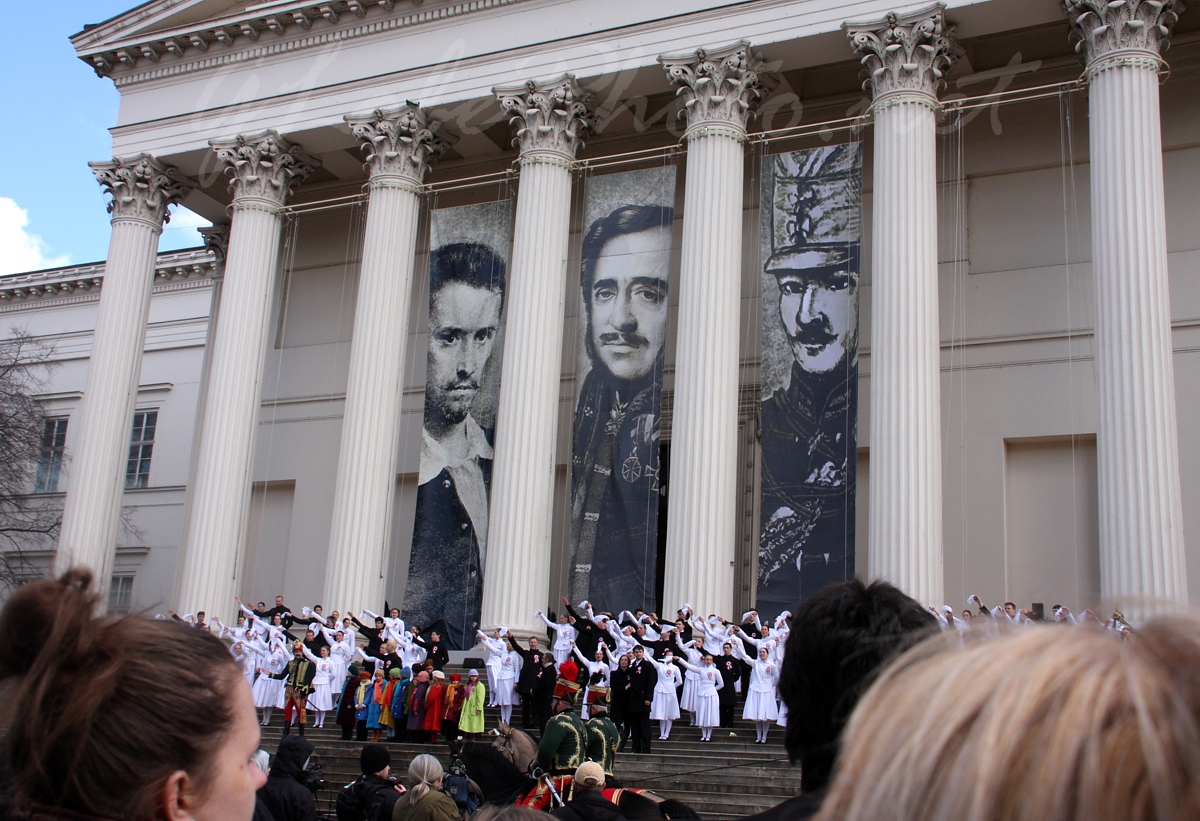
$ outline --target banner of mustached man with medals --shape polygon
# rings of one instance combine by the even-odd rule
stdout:
[[[597,611],[656,610],[655,592],[659,497],[661,487],[660,442],[662,390],[669,296],[676,177],[674,165],[657,168],[593,176],[586,182],[580,279],[580,338],[572,448],[570,594],[572,602],[588,600]]]
[[[434,210],[431,215],[427,370],[421,454],[415,520],[403,612],[404,619],[425,629],[439,630],[450,647],[461,649],[472,647],[479,624],[484,570],[486,566],[489,505],[495,423],[501,370],[502,320],[512,239],[513,201],[502,201]]]
[[[762,492],[756,606],[765,613],[780,612],[829,584],[854,575],[858,309],[860,263],[862,164],[861,143],[850,143],[764,157],[761,180],[762,322]]]

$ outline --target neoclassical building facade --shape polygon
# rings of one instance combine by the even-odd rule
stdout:
[[[515,199],[480,624],[538,630],[533,614],[566,593],[571,415],[577,390],[580,188],[609,168],[669,163],[679,168],[662,435],[671,452],[660,607],[735,614],[755,602],[759,367],[758,169],[771,152],[854,139],[864,145],[862,272],[859,291],[857,572],[890,579],[927,604],[961,606],[967,595],[1081,609],[1104,600],[1131,610],[1148,600],[1188,601],[1200,560],[1184,535],[1200,527],[1200,443],[1191,436],[1188,411],[1200,398],[1200,108],[1200,30],[1175,3],[1017,0],[899,6],[889,0],[836,4],[819,0],[635,3],[580,0],[269,0],[154,0],[74,36],[76,53],[122,93],[111,158],[91,165],[111,200],[112,240],[104,264],[0,279],[0,318],[58,343],[47,408],[68,420],[61,538],[32,556],[59,569],[81,563],[126,586],[135,606],[228,613],[236,596],[355,609],[399,602],[405,588],[421,440],[430,209],[511,196]],[[173,203],[211,219],[208,249],[158,257],[157,240]],[[159,431],[145,486],[128,488],[130,418],[153,407]]]

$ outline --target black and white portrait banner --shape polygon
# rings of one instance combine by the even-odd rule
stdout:
[[[858,311],[862,174],[861,143],[851,143],[765,157],[763,164],[761,198],[762,306],[762,495],[756,606],[765,613],[777,613],[834,581],[854,574]]]
[[[618,612],[623,609],[654,611],[660,477],[660,435],[663,372],[666,341],[676,174],[672,166],[591,177],[587,182],[581,270],[579,386],[573,426],[570,590],[572,601],[588,600],[596,610]]]
[[[512,241],[512,200],[433,210],[431,217],[428,343],[424,420],[414,531],[403,611],[407,622],[429,628],[440,621],[445,640],[455,649],[470,647],[479,624],[484,569],[486,565],[489,502],[496,409],[498,403],[506,274]]]

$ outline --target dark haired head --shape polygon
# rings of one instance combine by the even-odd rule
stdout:
[[[490,247],[476,243],[451,243],[438,248],[430,253],[430,297],[439,292],[445,285],[457,282],[476,288],[489,290],[500,294],[502,306],[506,279],[506,267],[504,262]]]
[[[819,787],[829,781],[842,730],[859,699],[888,660],[937,630],[937,619],[920,604],[889,583],[877,581],[867,585],[854,579],[832,585],[803,601],[794,611],[792,630],[786,644],[779,691],[789,710],[785,741],[791,760],[802,762],[802,787],[805,792]]]
[[[585,233],[582,245],[581,289],[585,306],[590,314],[590,293],[596,266],[604,246],[616,237],[661,228],[669,229],[673,226],[674,212],[672,207],[657,205],[626,205],[594,221]]]
[[[75,568],[56,580],[34,581],[13,593],[0,615],[0,679],[16,679],[5,701],[9,727],[4,752],[17,799],[107,818],[157,818],[162,788],[175,771],[184,770],[205,792],[211,785],[213,760],[234,718],[230,695],[241,674],[224,644],[212,635],[173,620],[152,620],[139,617],[92,618],[98,597],[90,589],[91,571]]]

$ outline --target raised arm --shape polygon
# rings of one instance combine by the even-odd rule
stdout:
[[[573,641],[571,647],[572,653],[577,657],[584,667],[590,670],[590,666],[593,662],[586,658]]]
[[[548,619],[541,610],[537,610],[534,615],[541,619],[548,627],[554,630],[558,633],[560,632],[560,625],[553,622]]]

